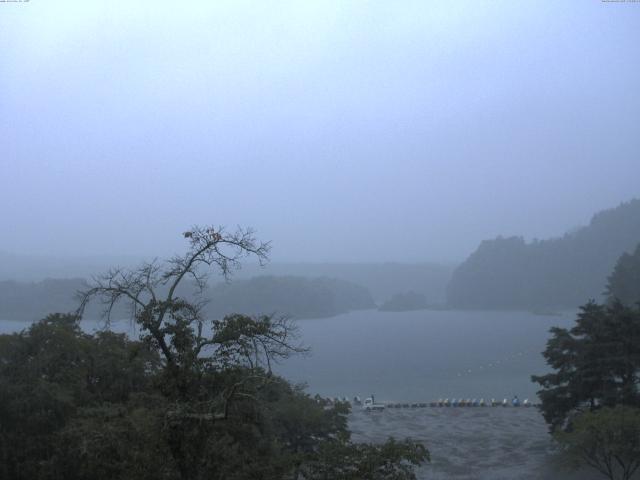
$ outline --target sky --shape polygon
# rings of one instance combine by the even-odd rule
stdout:
[[[366,262],[462,261],[483,239],[518,234],[528,239],[553,237],[588,222],[593,213],[640,195],[640,3],[591,0],[507,1],[189,1],[35,1],[0,4],[0,213],[0,251],[24,254],[66,256],[115,255],[164,256],[186,248],[181,233],[193,224],[254,227],[260,239],[273,241],[273,261]]]

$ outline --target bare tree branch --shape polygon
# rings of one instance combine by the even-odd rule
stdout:
[[[233,315],[206,323],[202,313],[207,301],[200,297],[206,288],[209,274],[216,270],[227,280],[240,266],[241,259],[252,255],[264,266],[270,248],[269,244],[256,241],[253,230],[240,228],[228,234],[223,227],[194,227],[182,234],[189,243],[185,255],[176,255],[163,262],[156,259],[133,269],[116,268],[94,278],[87,289],[78,293],[80,303],[77,314],[82,315],[89,302],[94,300],[105,306],[103,314],[108,326],[115,307],[119,302],[129,307],[132,318],[140,328],[142,338],[158,349],[164,359],[167,373],[180,396],[187,396],[192,384],[204,375],[232,368],[247,373],[235,385],[222,391],[225,415],[228,411],[228,405],[234,397],[252,398],[252,393],[242,388],[250,382],[259,378],[266,382],[271,376],[273,363],[297,353],[308,351],[298,343],[296,328],[288,318],[265,315],[258,317]],[[183,299],[180,294],[187,278],[194,281],[195,296]]]

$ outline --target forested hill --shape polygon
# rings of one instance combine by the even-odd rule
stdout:
[[[214,285],[204,294],[204,298],[210,300],[205,307],[205,317],[210,318],[219,318],[230,313],[259,314],[269,314],[274,313],[298,318],[327,317],[353,310],[376,308],[374,302],[367,288],[344,280],[329,278],[310,278],[290,276],[264,276]],[[39,282],[30,282],[0,281],[0,320],[24,320],[33,321],[43,318],[50,313],[75,311],[79,305],[75,295],[77,291],[86,287],[85,281],[81,279],[49,279]],[[99,318],[101,311],[101,305],[92,305],[85,312],[85,318]],[[126,318],[129,314],[125,308],[117,308],[112,312],[113,318]],[[180,293],[187,296],[190,294],[186,291]]]
[[[324,277],[310,278],[294,276],[260,276],[245,280],[239,280],[229,283],[221,283],[215,286],[208,295],[210,301],[206,307],[209,314],[216,318],[232,313],[258,314],[265,313],[272,313],[300,318],[318,318],[332,316],[354,310],[375,308],[375,304],[368,290],[361,286],[345,280]]]
[[[50,313],[75,311],[78,307],[78,302],[75,297],[76,292],[86,287],[84,279],[47,279],[37,282],[0,281],[0,320],[24,320],[33,321],[41,319]],[[92,308],[92,313],[100,314],[98,308]]]
[[[413,291],[425,295],[431,303],[445,304],[446,288],[454,268],[454,264],[429,262],[411,263],[383,262],[375,263],[363,263],[271,262],[262,267],[256,263],[247,262],[233,277],[234,281],[245,280],[260,276],[290,276],[311,278],[324,277],[345,280],[367,288],[375,302],[382,302],[399,292]],[[33,256],[16,254],[0,251],[0,281],[37,282],[52,278],[63,279],[90,278],[116,265],[122,268],[134,268],[143,261],[153,259],[153,254],[148,257],[118,256],[64,257]]]
[[[600,299],[605,290],[607,278],[622,253],[632,251],[640,241],[640,200],[634,199],[615,208],[602,211],[594,215],[589,225],[567,234],[562,237],[527,243],[520,237],[502,238],[483,241],[475,252],[455,270],[447,289],[447,301],[450,306],[461,308],[543,308],[576,307],[591,298]]]

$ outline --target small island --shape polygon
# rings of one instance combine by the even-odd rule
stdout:
[[[379,311],[396,312],[428,309],[429,306],[425,295],[412,291],[395,294],[378,308]]]

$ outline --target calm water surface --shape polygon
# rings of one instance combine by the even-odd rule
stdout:
[[[276,370],[291,381],[308,383],[310,392],[328,396],[366,396],[373,394],[382,401],[428,401],[439,398],[502,398],[517,395],[522,399],[536,397],[537,385],[530,382],[530,376],[548,371],[542,355],[551,326],[572,326],[575,311],[547,317],[526,312],[454,311],[380,312],[373,310],[352,312],[331,318],[300,320],[298,324],[302,342],[311,348],[309,356],[296,356],[277,366]],[[0,332],[18,331],[26,326],[24,322],[0,321]],[[127,320],[113,323],[113,329],[136,335]],[[100,324],[94,321],[84,320],[83,325],[88,332],[97,329]]]
[[[279,366],[279,372],[293,381],[307,381],[311,392],[329,396],[376,395],[376,399],[392,401],[428,401],[442,397],[457,398],[502,398],[517,395],[521,398],[535,399],[538,386],[530,381],[530,375],[549,371],[542,356],[551,326],[572,326],[576,312],[545,316],[524,312],[453,311],[428,311],[400,312],[357,311],[327,319],[302,320],[298,322],[302,339],[312,350],[308,358],[296,357]]]

